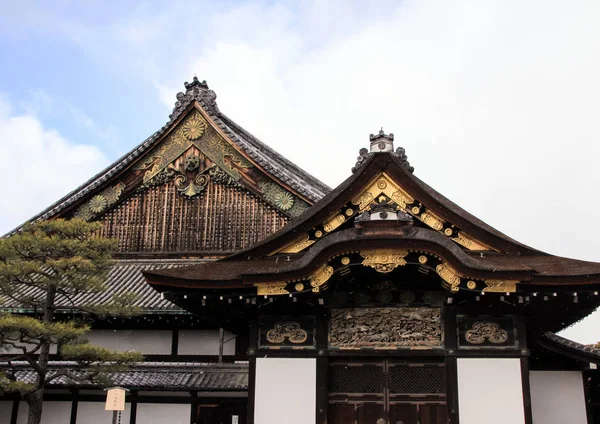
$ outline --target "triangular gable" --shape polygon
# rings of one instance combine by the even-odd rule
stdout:
[[[302,252],[317,241],[340,229],[344,229],[360,214],[368,211],[378,202],[387,202],[421,222],[425,226],[438,232],[467,251],[478,252],[495,252],[525,255],[540,252],[513,240],[474,217],[432,189],[413,175],[403,152],[379,153],[368,154],[360,160],[354,170],[354,174],[315,205],[302,217],[254,247],[239,253],[238,257],[259,257],[277,254],[290,254]]]
[[[168,124],[129,153],[81,186],[30,220],[77,216],[93,221],[119,203],[146,188],[155,186],[163,180],[176,179],[181,195],[193,198],[201,194],[208,180],[246,189],[286,217],[292,218],[300,214],[310,205],[329,191],[328,187],[267,147],[220,112],[215,102],[216,96],[205,83],[195,78],[191,84],[186,83],[186,92],[177,94],[178,101]]]

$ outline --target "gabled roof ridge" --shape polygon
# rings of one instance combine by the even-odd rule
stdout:
[[[223,113],[219,113],[219,116],[225,124],[245,137],[244,141],[251,142],[257,150],[267,152],[272,158],[284,166],[283,170],[291,170],[303,179],[307,181],[320,190],[319,197],[310,199],[314,201],[318,200],[326,194],[331,191],[331,188],[315,177],[305,171],[297,165],[288,159],[280,155],[280,154],[250,133],[245,129]],[[274,169],[270,164],[266,163],[260,163],[267,171],[277,173],[279,170]],[[283,175],[275,175],[285,183],[290,183],[289,179]],[[260,161],[260,157],[255,157],[252,158]],[[299,186],[300,190],[305,187]]]
[[[328,192],[330,188],[323,183],[301,169],[258,140],[249,133],[220,112],[216,103],[216,94],[208,88],[205,81],[200,83],[195,76],[192,83],[185,83],[186,93],[177,93],[177,101],[167,123],[141,143],[123,155],[104,169],[22,224],[8,232],[4,236],[10,235],[18,231],[28,222],[47,219],[56,215],[108,181],[142,155],[152,149],[161,137],[188,109],[191,104],[197,102],[214,121],[222,129],[245,151],[248,147],[249,141],[244,142],[223,122],[223,118],[248,138],[253,138],[252,142],[261,147],[253,147],[257,150],[261,149],[269,153],[270,158],[281,162],[284,170],[276,170],[265,162],[264,158],[253,156],[251,151],[247,152],[254,159],[268,172],[273,173],[274,176],[314,202]],[[293,175],[286,175],[285,166],[294,171]],[[315,190],[310,190],[305,187],[307,185],[315,186]]]

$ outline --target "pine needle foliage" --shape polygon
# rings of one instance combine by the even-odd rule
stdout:
[[[106,289],[105,282],[117,241],[96,236],[102,225],[95,223],[89,223],[79,219],[67,220],[41,221],[26,225],[19,233],[0,239],[0,299],[2,303],[30,313],[23,314],[0,313],[0,354],[5,355],[4,367],[0,374],[0,391],[20,393],[29,406],[28,424],[39,424],[41,419],[43,395],[46,385],[57,379],[75,384],[83,382],[102,384],[110,384],[109,377],[110,372],[120,371],[144,358],[136,352],[119,353],[88,344],[84,336],[91,328],[81,320],[65,320],[65,314],[57,314],[57,307],[69,310],[70,314],[126,316],[136,315],[140,310],[131,306],[136,297],[130,293],[122,293],[113,297],[111,304],[86,304],[81,301],[89,295],[103,293]],[[36,372],[35,383],[25,383],[16,379],[17,367],[15,363],[25,363]],[[72,361],[79,365],[74,369],[49,369],[48,362],[54,348],[61,359]]]

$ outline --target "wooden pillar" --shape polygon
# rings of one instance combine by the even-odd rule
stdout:
[[[316,368],[317,372],[316,377],[316,424],[327,424],[328,398],[328,359],[327,355],[328,349],[328,315],[327,311],[324,307],[321,312],[317,315],[316,329],[316,339],[317,359]]]
[[[130,418],[129,423],[132,424],[136,424],[137,414],[137,391],[133,391],[131,392],[130,401]]]
[[[18,415],[20,400],[19,398],[16,398],[13,402],[11,414],[11,417],[10,424],[17,424]]]
[[[70,424],[75,424],[77,423],[77,419],[78,403],[79,392],[78,390],[74,390],[73,392],[72,390],[72,400],[71,409],[70,420]]]
[[[256,320],[250,322],[249,333],[248,348],[247,352],[249,359],[248,395],[247,416],[247,424],[254,424],[255,403],[256,373],[256,357],[258,345],[258,324]]]
[[[456,308],[451,304],[447,304],[444,309],[446,359],[445,360],[446,386],[446,391],[447,413],[449,424],[459,424],[458,388],[457,367],[456,351],[457,349],[457,327]]]

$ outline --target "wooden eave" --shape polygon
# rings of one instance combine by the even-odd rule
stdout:
[[[240,287],[307,278],[332,257],[357,249],[396,249],[421,250],[436,255],[464,277],[496,280],[519,281],[519,290],[546,285],[590,288],[600,283],[600,264],[553,256],[526,246],[504,235],[467,212],[412,175],[392,153],[377,153],[372,155],[358,170],[338,187],[281,230],[250,248],[206,266],[198,266],[145,273],[147,280],[156,287],[175,285],[182,287],[211,288]],[[359,212],[352,204],[369,187],[383,176],[389,181],[393,181],[423,208],[476,240],[480,246],[490,246],[486,251],[469,251],[443,232],[422,224],[399,228],[352,228],[352,222]],[[322,238],[313,240],[297,253],[286,253],[285,248],[298,239],[307,237],[334,217],[344,213],[344,223],[329,232],[320,231]]]
[[[404,250],[427,253],[438,257],[465,278],[484,280],[496,280],[519,281],[517,291],[537,291],[541,286],[556,285],[567,285],[569,289],[580,288],[592,289],[600,286],[600,264],[550,256],[532,257],[507,257],[498,253],[470,254],[439,233],[425,228],[411,227],[407,228],[366,230],[353,228],[334,233],[313,245],[307,252],[295,255],[276,255],[257,260],[222,260],[211,263],[179,268],[143,272],[147,281],[159,291],[169,287],[186,287],[196,289],[228,289],[249,287],[278,282],[306,279],[331,259],[358,250],[364,251],[381,250]]]

